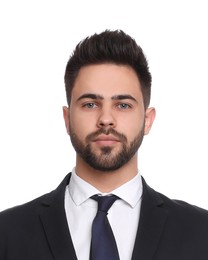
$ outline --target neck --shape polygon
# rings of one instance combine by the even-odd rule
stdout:
[[[105,193],[110,192],[115,189],[119,187],[130,180],[135,177],[138,171],[137,166],[137,155],[135,155],[130,161],[120,168],[114,171],[107,171],[109,172],[96,170],[90,166],[85,162],[78,156],[77,155],[76,166],[76,174],[81,178],[96,188],[101,192]]]

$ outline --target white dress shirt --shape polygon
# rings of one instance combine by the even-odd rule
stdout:
[[[66,188],[65,199],[65,207],[66,215],[70,232],[76,253],[78,260],[85,260],[89,259],[91,236],[91,228],[93,220],[97,212],[97,202],[90,198],[91,196],[96,194],[107,195],[102,193],[94,187],[76,175],[75,170],[73,168],[71,179],[69,184]],[[142,189],[142,183],[140,174],[138,173],[133,179],[114,190],[109,194],[114,194],[121,198],[120,200],[116,200],[108,212],[108,218],[115,237],[119,253],[120,260],[131,260],[133,249],[139,221],[141,203]]]

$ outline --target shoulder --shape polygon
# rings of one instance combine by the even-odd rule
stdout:
[[[208,256],[208,250],[207,246],[208,236],[208,211],[199,207],[190,204],[184,201],[171,199],[161,193],[156,191],[151,188],[144,182],[143,185],[143,193],[141,210],[140,221],[143,225],[144,233],[146,232],[146,228],[150,226],[158,227],[157,228],[158,231],[160,225],[162,233],[161,240],[161,248],[170,250],[174,254],[179,254],[175,250],[178,248],[182,249],[180,254],[187,256],[193,256],[193,259],[208,259],[203,256]],[[199,254],[201,254],[202,258],[198,258]],[[179,259],[190,259],[183,257]]]
[[[39,255],[40,251],[30,253],[34,251],[38,248],[42,248],[48,255],[48,248],[46,244],[43,225],[43,221],[46,220],[46,223],[49,219],[57,223],[53,220],[56,219],[56,215],[60,216],[61,221],[64,222],[64,199],[66,187],[70,179],[70,175],[67,175],[58,187],[53,191],[35,199],[22,205],[17,206],[0,212],[0,259],[7,259],[5,256],[8,254],[12,257],[8,259],[39,259]],[[23,257],[28,254],[28,257],[25,258]]]
[[[168,218],[167,223],[171,230],[174,230],[171,232],[176,232],[179,234],[185,233],[195,237],[195,239],[200,238],[204,238],[208,239],[208,212],[207,210],[194,205],[188,203],[184,201],[180,200],[171,199],[160,193],[157,194],[162,198],[162,199],[164,203],[163,203],[162,207],[168,211]]]
[[[26,214],[27,215],[34,214],[34,211],[38,208],[41,203],[41,201],[48,195],[46,194],[39,197],[29,202],[10,208],[7,209],[1,212],[0,213],[0,223],[3,221],[8,221],[12,218],[14,217],[17,218],[21,217]]]
[[[40,212],[43,207],[49,205],[49,204],[58,203],[58,201],[64,200],[65,188],[69,181],[70,177],[69,173],[61,183],[56,189],[37,198],[31,201],[24,204],[13,207],[0,212],[0,228],[9,227],[7,226],[12,227],[13,223],[15,225],[23,223],[25,225],[28,221],[32,222],[33,220],[37,219],[37,216]]]
[[[176,216],[182,217],[182,216],[186,217],[186,219],[187,221],[192,219],[194,220],[198,219],[202,220],[203,219],[207,221],[207,225],[208,223],[208,210],[202,208],[195,205],[193,205],[182,200],[171,199],[164,195],[160,193],[157,194],[162,198],[162,199],[164,202],[163,207],[168,209],[170,213],[171,213],[175,216],[178,215]]]
[[[181,200],[172,199],[159,192],[156,191],[147,185],[143,178],[143,186],[144,190],[143,194],[144,196],[145,204],[149,204],[156,205],[160,208],[167,211],[169,216],[169,220],[173,220],[175,222],[189,224],[193,224],[198,226],[205,225],[208,227],[208,210],[204,209]]]
[[[47,194],[42,196],[24,204],[13,207],[0,212],[0,244],[4,245],[7,241],[18,241],[18,237],[25,237],[24,233],[25,234],[31,234],[35,232],[38,232],[38,229],[40,225],[39,215],[42,207],[42,201],[49,195]],[[12,244],[12,242],[9,243]]]
[[[0,259],[5,259],[5,255],[8,250],[9,253],[16,252],[20,252],[23,250],[20,250],[22,243],[28,246],[29,241],[36,240],[36,237],[40,234],[40,230],[39,211],[42,200],[48,195],[44,195],[32,201],[0,212]],[[32,239],[31,234],[34,234]]]

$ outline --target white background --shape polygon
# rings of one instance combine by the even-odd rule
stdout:
[[[96,32],[100,32],[106,29],[122,29],[133,37],[142,47],[148,59],[153,78],[152,95],[151,105],[157,108],[157,118],[150,135],[146,137],[139,154],[139,168],[149,185],[170,197],[184,200],[188,202],[208,209],[208,166],[207,162],[208,144],[207,102],[208,74],[208,10],[206,0],[177,0],[128,1],[116,0],[94,1],[30,0],[5,0],[0,2],[0,160],[0,210],[25,202],[54,189],[75,164],[75,154],[66,133],[62,117],[62,105],[66,105],[63,77],[66,63],[76,44],[83,38]]]

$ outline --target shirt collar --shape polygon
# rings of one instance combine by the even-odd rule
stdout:
[[[136,176],[132,179],[126,183],[109,193],[105,194],[101,192],[93,186],[87,182],[85,181],[77,175],[74,168],[72,171],[72,174],[71,179],[69,183],[69,192],[72,199],[77,206],[81,205],[83,203],[91,197],[92,195],[97,194],[105,195],[109,194],[113,194],[119,197],[124,201],[130,205],[131,207],[135,207],[135,206],[140,199],[142,195],[142,182],[140,173],[138,172]]]

